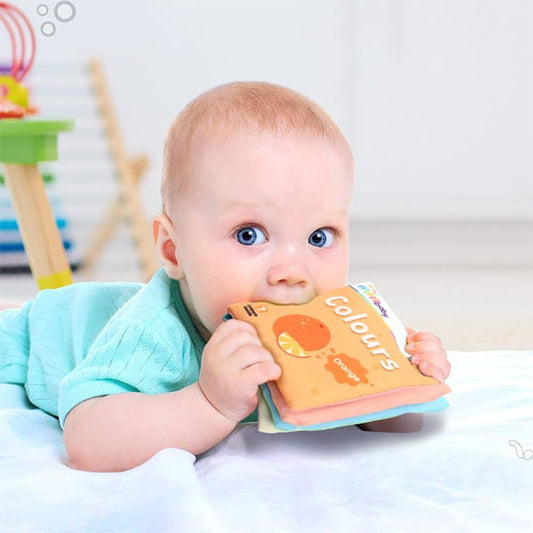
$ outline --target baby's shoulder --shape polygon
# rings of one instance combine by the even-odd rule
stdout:
[[[31,304],[29,317],[30,324],[52,321],[67,327],[69,323],[78,325],[94,323],[96,327],[100,327],[104,324],[122,307],[142,289],[143,284],[137,283],[116,283],[80,282],[60,288],[40,291]]]
[[[46,308],[82,308],[86,312],[95,309],[111,307],[117,309],[123,305],[142,289],[143,284],[139,283],[111,282],[80,282],[55,289],[43,290],[38,293],[33,303],[33,307]]]

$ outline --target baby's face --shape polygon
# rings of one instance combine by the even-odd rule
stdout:
[[[184,202],[171,213],[176,233],[176,255],[183,274],[180,285],[185,302],[199,330],[206,339],[221,322],[229,304],[241,301],[265,300],[278,303],[304,303],[320,293],[342,286],[345,282],[349,256],[348,223],[352,186],[351,165],[345,156],[327,142],[315,139],[290,139],[241,131],[232,133],[223,138],[206,140],[195,150],[190,189]]]

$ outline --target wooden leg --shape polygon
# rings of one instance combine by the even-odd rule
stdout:
[[[134,245],[139,258],[144,280],[148,281],[159,267],[155,254],[149,224],[145,216],[138,194],[138,186],[148,165],[148,158],[142,154],[128,161],[129,169],[125,176],[121,175],[122,193],[117,195],[96,228],[82,257],[80,271],[84,278],[89,278],[98,260],[101,256],[105,248],[113,238],[121,221],[127,222],[133,235]],[[129,180],[127,186],[125,180]]]
[[[31,270],[39,289],[60,287],[72,283],[72,276],[70,268],[57,226],[47,197],[43,181],[36,164],[4,164],[5,172],[5,181],[10,193]]]
[[[140,260],[142,272],[146,281],[150,279],[159,267],[154,250],[154,246],[150,229],[150,225],[146,217],[137,191],[131,181],[123,177],[121,181],[120,195],[120,199],[125,211],[126,220],[130,226],[137,253]]]
[[[116,197],[106,212],[104,216],[91,237],[89,243],[85,252],[81,259],[81,272],[84,278],[89,278],[94,270],[97,262],[106,247],[114,236],[121,220],[124,218],[123,209],[119,198]]]

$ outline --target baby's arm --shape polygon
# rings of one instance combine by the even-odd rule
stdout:
[[[251,325],[236,320],[232,320],[219,326],[205,347],[199,381],[178,391],[155,395],[136,393],[122,393],[87,400],[72,409],[65,421],[64,436],[69,466],[78,469],[96,471],[122,471],[141,464],[164,448],[178,448],[199,454],[209,449],[230,433],[237,423],[253,411],[257,404],[257,386],[280,376],[280,368],[273,361],[271,355],[261,346],[254,329]]]
[[[422,373],[432,377],[441,382],[445,381],[450,373],[451,366],[447,358],[445,350],[440,340],[434,334],[427,332],[416,332],[412,329],[408,329],[406,350],[412,354],[411,363],[417,365]],[[410,413],[385,420],[380,420],[359,425],[360,428],[366,431],[405,432],[417,431],[421,429],[423,421],[423,415],[419,413]]]
[[[195,454],[203,452],[229,434],[235,425],[212,407],[202,394],[199,385],[195,383],[179,391],[155,395],[139,393],[122,393],[86,400],[72,409],[65,420],[64,437],[69,466],[76,469],[92,471],[123,471],[143,463],[162,449],[171,447],[185,449]]]

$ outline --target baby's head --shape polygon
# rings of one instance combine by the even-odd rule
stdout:
[[[339,149],[339,154],[345,156],[348,165],[353,165],[351,150],[341,131],[329,116],[315,103],[306,97],[290,89],[273,84],[262,82],[236,82],[216,87],[200,95],[187,105],[172,123],[165,142],[161,194],[163,212],[170,215],[170,210],[186,200],[189,187],[195,180],[194,165],[198,156],[206,147],[206,141],[217,138],[226,138],[233,133],[246,132],[247,135],[269,135],[289,142],[295,139],[312,139],[329,144]]]
[[[180,113],[170,128],[165,145],[162,186],[161,190],[163,213],[154,221],[154,233],[159,258],[170,277],[178,280],[185,303],[199,330],[207,338],[221,321],[227,306],[238,301],[262,299],[282,303],[302,303],[320,293],[344,285],[348,262],[348,220],[353,180],[353,159],[348,143],[336,125],[322,109],[307,98],[291,90],[269,83],[241,82],[217,87],[197,97]]]

